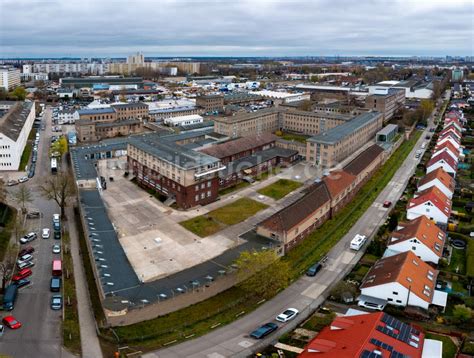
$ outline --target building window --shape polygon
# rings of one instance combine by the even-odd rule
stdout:
[[[199,195],[195,195],[195,202],[198,202],[199,200]]]

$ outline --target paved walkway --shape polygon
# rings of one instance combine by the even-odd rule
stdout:
[[[80,327],[82,357],[87,358],[98,358],[102,357],[102,353],[96,331],[96,325],[94,316],[92,311],[85,273],[79,251],[79,242],[78,231],[74,217],[73,208],[69,207],[66,209],[66,213],[68,220],[68,227],[71,241],[71,252],[73,260],[75,282],[78,305],[78,312]]]

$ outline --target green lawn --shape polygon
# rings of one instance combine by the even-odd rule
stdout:
[[[32,147],[30,142],[27,142],[26,144],[20,160],[19,171],[23,171],[28,163],[32,151]]]
[[[224,325],[233,321],[242,314],[247,314],[255,309],[258,305],[254,297],[250,297],[239,287],[232,288],[194,305],[151,320],[128,326],[114,328],[121,344],[133,344],[134,348],[146,350],[158,348],[171,341],[184,341],[189,334],[196,337],[207,333],[216,322]],[[371,204],[376,197],[389,181],[412,149],[421,132],[417,132],[412,138],[404,143],[364,186],[359,193],[345,209],[338,213],[335,218],[327,222],[288,254],[284,259],[290,261],[292,278],[297,278],[312,264],[326,254],[331,248],[352,226]],[[108,347],[116,347],[117,341],[113,333],[106,329],[101,329],[102,342],[108,342]]]
[[[443,352],[442,357],[445,358],[451,358],[455,357],[457,350],[457,348],[453,341],[448,337],[447,336],[439,335],[431,333],[427,333],[425,338],[429,339],[438,340],[443,342]]]
[[[63,259],[63,301],[64,309],[63,332],[63,343],[66,348],[73,353],[80,355],[81,351],[81,342],[79,320],[77,308],[77,301],[75,284],[74,280],[73,265],[72,258],[70,252],[70,239],[68,233],[64,233],[62,237]],[[67,246],[69,251],[64,250]]]
[[[457,249],[453,248],[452,253],[450,264],[449,263],[448,269],[449,271],[463,275],[466,273],[466,251],[464,250]]]
[[[291,133],[285,132],[279,137],[285,140],[294,141],[296,141],[302,143],[306,143],[306,140],[311,137],[306,135],[301,134]]]
[[[302,183],[286,179],[281,179],[276,182],[265,187],[259,190],[258,189],[258,193],[272,198],[278,200],[286,196],[286,195],[302,186]]]
[[[254,215],[259,211],[267,207],[267,205],[248,198],[241,198],[234,202],[212,211],[206,214],[184,221],[180,223],[183,227],[201,237],[205,237],[213,234],[223,229],[228,226],[234,225],[241,222]]]

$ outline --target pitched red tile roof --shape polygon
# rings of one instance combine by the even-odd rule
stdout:
[[[329,173],[329,175],[324,177],[323,181],[326,185],[332,199],[334,199],[345,190],[350,188],[355,181],[356,180],[356,176],[349,173],[343,170],[336,170]]]
[[[373,145],[369,147],[361,153],[344,167],[344,171],[356,176],[360,173],[379,157],[385,150],[377,144],[373,144]]]
[[[461,133],[454,125],[450,125],[445,127],[444,128],[440,133],[439,135],[442,136],[447,133],[452,133],[459,138],[461,137]]]
[[[452,192],[454,193],[455,185],[455,180],[441,167],[427,174],[419,181],[418,186],[419,187],[429,183],[434,180],[437,179],[446,187]]]
[[[427,167],[429,167],[438,162],[442,160],[446,163],[452,168],[456,171],[457,169],[457,163],[449,154],[445,152],[442,152],[437,155],[432,157],[429,162],[428,161]]]
[[[295,202],[279,211],[260,223],[258,224],[272,231],[279,232],[285,232],[289,231],[294,227],[305,220],[321,207],[330,202],[330,196],[325,184],[320,182],[311,187],[307,194]]]
[[[421,358],[425,336],[423,332],[407,324],[402,323],[391,316],[382,312],[376,312],[374,313],[363,314],[344,317],[337,317],[330,326],[323,328],[315,338],[305,347],[303,352],[297,357],[302,358],[349,358],[360,357],[365,351],[372,352],[376,350],[382,353],[382,357],[390,357],[393,351],[398,352],[408,357],[417,358]],[[409,341],[403,341],[385,333],[394,328],[395,325],[402,327],[409,332]],[[348,322],[352,322],[350,326],[339,329],[334,329],[334,325],[341,319]],[[412,344],[417,343],[418,347],[415,347],[409,344],[412,334],[417,337],[418,341],[414,338]],[[388,346],[391,346],[392,351],[388,350]],[[384,343],[384,349],[380,346]],[[391,322],[390,326],[387,322]]]
[[[447,138],[454,141],[459,144],[460,144],[460,142],[459,138],[455,136],[456,135],[451,132],[453,131],[448,131],[443,134],[439,134],[441,135],[438,137],[437,143],[438,143],[444,139]]]
[[[413,198],[408,202],[407,209],[409,209],[425,203],[429,201],[434,205],[444,214],[449,218],[451,214],[451,209],[452,203],[450,199],[436,187],[434,186],[423,191],[416,193],[414,198]]]
[[[439,257],[441,257],[446,238],[446,234],[440,229],[436,225],[433,221],[429,220],[426,216],[423,215],[411,221],[401,223],[399,224],[402,228],[393,232],[391,238],[389,245],[397,244],[401,242],[415,238],[426,246]]]
[[[360,287],[360,289],[382,285],[389,283],[396,282],[409,290],[423,300],[429,303],[432,302],[438,271],[434,269],[415,255],[412,251],[408,251],[399,254],[379,259],[369,271],[365,277]]]
[[[206,148],[200,150],[200,152],[207,154],[220,159],[227,157],[267,144],[269,144],[275,141],[277,137],[272,134],[266,133],[261,135],[245,137],[232,140]]]
[[[437,144],[434,150],[435,154],[436,153],[442,150],[448,150],[458,158],[459,158],[460,151],[449,141],[447,141],[441,144]]]

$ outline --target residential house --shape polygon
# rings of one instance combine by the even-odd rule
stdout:
[[[452,176],[449,175],[444,169],[440,167],[431,172],[426,175],[419,181],[418,186],[418,191],[420,192],[428,189],[434,186],[438,188],[444,194],[451,200],[454,193],[455,187],[455,181]]]
[[[433,221],[429,220],[426,216],[422,215],[415,219],[407,222],[400,223],[396,231],[392,233],[384,255],[386,257],[409,251],[413,252],[415,255],[425,262],[429,263],[438,264],[439,259],[442,257],[444,245],[446,240],[446,235]]]
[[[457,170],[457,161],[450,155],[446,152],[441,152],[441,153],[431,158],[429,162],[427,163],[426,172],[429,173],[439,168],[443,168],[447,173],[454,177],[455,177]]]
[[[313,338],[299,355],[298,358],[351,358],[358,357],[362,358],[391,357],[436,358],[442,358],[442,342],[426,338],[422,330],[382,312],[368,313],[359,311],[354,314],[336,317],[330,325],[324,328]]]
[[[421,192],[417,192],[414,197],[408,202],[407,209],[407,219],[412,220],[423,215],[427,216],[430,220],[434,220],[437,224],[446,225],[451,214],[451,208],[452,204],[450,199],[437,188],[434,186]]]
[[[461,146],[461,142],[459,138],[455,136],[452,132],[449,132],[439,136],[436,144],[439,145],[440,145],[446,142],[449,142],[454,146],[459,149]]]
[[[460,155],[460,149],[458,149],[450,142],[448,141],[444,143],[436,146],[433,152],[432,158],[435,157],[443,152],[447,152],[455,161],[459,161]]]
[[[380,300],[384,301],[388,304],[405,307],[406,306],[413,306],[422,308],[427,310],[432,304],[443,307],[445,307],[447,299],[447,293],[435,290],[436,281],[439,272],[431,266],[418,257],[411,251],[407,251],[396,255],[380,258],[369,271],[365,277],[360,287],[361,295],[359,298],[367,302],[372,298],[376,300]]]

